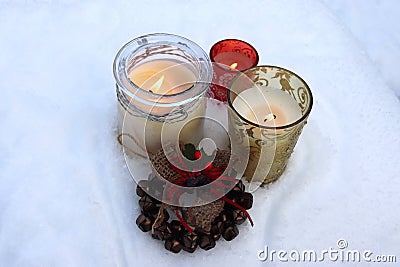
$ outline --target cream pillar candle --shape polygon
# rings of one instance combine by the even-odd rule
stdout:
[[[238,113],[243,117],[252,122],[260,125],[272,127],[278,127],[290,124],[301,118],[302,114],[300,109],[297,103],[290,95],[279,89],[262,86],[255,86],[240,93],[235,99],[233,103],[233,106]]]
[[[193,108],[185,119],[170,123],[164,120],[151,120],[152,115],[167,117],[176,107],[163,106],[162,104],[169,104],[170,99],[162,97],[181,93],[193,86],[196,81],[196,75],[184,65],[170,60],[155,60],[137,66],[129,73],[129,77],[132,82],[141,88],[147,91],[161,96],[154,105],[145,105],[131,98],[131,103],[149,114],[149,116],[132,116],[126,113],[124,118],[123,132],[128,133],[135,138],[134,142],[129,142],[129,147],[141,155],[145,154],[148,152],[153,153],[160,149],[162,142],[171,143],[177,142],[178,137],[181,142],[190,142],[193,138],[195,134],[201,131],[200,119],[198,123],[192,122],[190,129],[182,127],[189,121],[195,118],[204,116],[206,105],[205,101],[201,99],[199,103]],[[119,112],[126,112],[121,107]]]
[[[150,91],[156,94],[164,95],[168,95],[180,93],[191,87],[196,80],[195,74],[191,71],[185,65],[175,61],[169,60],[155,60],[142,64],[140,64],[129,73],[130,80],[144,90]]]
[[[278,127],[290,124],[301,118],[302,114],[300,109],[297,103],[290,95],[279,89],[262,86],[255,86],[240,93],[235,99],[233,103],[234,109],[243,117],[253,123],[261,126],[274,127]],[[262,183],[265,178],[265,174],[269,172],[273,165],[275,156],[275,151],[280,149],[286,145],[287,141],[263,136],[263,128],[252,128],[252,138],[249,139],[250,149],[250,157],[245,175],[252,178],[254,182]],[[256,142],[258,140],[264,141],[267,137],[270,145],[262,147],[262,149],[256,149],[260,147]],[[271,136],[280,134],[282,130],[271,130],[269,134]]]
[[[229,105],[231,109],[229,113],[229,122],[231,135],[237,137],[235,141],[241,144],[243,148],[249,148],[249,155],[245,175],[248,180],[260,184],[266,184],[279,178],[285,169],[289,158],[296,144],[298,138],[306,122],[312,107],[312,95],[308,86],[299,76],[288,70],[274,66],[258,66],[247,70],[236,76],[230,86],[230,91],[227,96]]]
[[[122,141],[126,151],[146,157],[148,153],[153,153],[162,148],[162,144],[190,141],[196,134],[201,132],[200,123],[190,123],[190,127],[182,127],[197,117],[203,117],[205,113],[205,103],[204,95],[212,78],[212,71],[211,64],[205,52],[197,45],[189,40],[179,36],[161,33],[142,36],[134,39],[121,48],[114,61],[114,74],[117,84],[117,93],[120,122],[120,128],[119,141]]]

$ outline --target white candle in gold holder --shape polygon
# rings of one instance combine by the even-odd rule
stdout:
[[[285,169],[289,158],[311,110],[312,106],[312,94],[306,83],[298,76],[292,72],[282,68],[271,66],[260,66],[247,70],[236,76],[231,85],[228,93],[229,113],[229,126],[233,136],[237,137],[236,141],[241,143],[245,146],[249,146],[250,154],[245,174],[247,179],[259,184],[264,184],[274,181],[279,178]]]
[[[124,145],[132,153],[144,156],[157,151],[162,147],[162,141],[174,143],[180,138],[184,142],[201,129],[201,125],[191,124],[191,129],[180,131],[186,123],[194,118],[204,116],[206,104],[203,97],[212,77],[212,69],[211,64],[205,52],[196,44],[182,37],[168,34],[152,34],[134,39],[125,45],[118,53],[114,62],[114,74],[117,84],[117,94],[119,103],[120,125],[121,135],[130,137],[123,141]]]
[[[291,96],[280,89],[262,86],[255,86],[240,93],[235,99],[233,103],[233,106],[237,112],[251,122],[270,127],[283,126],[292,123],[301,118],[302,114],[300,109],[296,101]]]

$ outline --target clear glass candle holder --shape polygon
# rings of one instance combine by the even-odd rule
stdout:
[[[113,67],[116,84],[119,114],[120,143],[124,146],[126,154],[134,154],[144,157],[157,151],[162,147],[162,142],[175,142],[177,137],[190,138],[196,131],[200,131],[201,124],[192,123],[188,132],[180,132],[183,125],[194,118],[204,116],[206,105],[204,95],[212,79],[212,66],[207,54],[195,43],[180,36],[162,33],[158,33],[139,37],[132,40],[123,46],[116,55]],[[159,87],[164,87],[161,92]]]
[[[313,100],[310,88],[302,78],[293,72],[283,68],[274,66],[258,66],[244,71],[236,76],[230,85],[227,95],[229,106],[229,129],[231,136],[235,136],[235,141],[250,149],[249,158],[244,160],[248,160],[245,175],[248,180],[263,185],[277,180],[283,173],[312,108]]]

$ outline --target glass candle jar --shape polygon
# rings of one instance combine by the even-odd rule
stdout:
[[[192,123],[190,128],[186,127],[186,131],[180,132],[184,124],[196,117],[201,117],[205,115],[206,102],[203,97],[212,79],[212,69],[210,61],[206,53],[195,43],[185,38],[170,34],[158,33],[139,37],[132,40],[123,46],[116,55],[113,67],[116,84],[119,114],[120,141],[125,148],[125,152],[129,152],[144,157],[159,150],[162,146],[162,142],[167,142],[175,143],[178,136],[184,143],[194,134],[199,131],[200,124]]]
[[[312,109],[313,99],[311,90],[303,79],[294,73],[283,68],[272,66],[259,66],[246,70],[235,77],[230,86],[230,90],[227,94],[229,106],[229,130],[231,135],[237,137],[236,141],[243,144],[243,146],[249,146],[250,152],[245,173],[247,179],[258,184],[266,184],[278,179],[284,171],[302,130]]]
[[[259,57],[255,48],[247,42],[236,39],[225,39],[214,44],[210,50],[210,58],[213,63],[213,70],[214,72],[213,81],[208,92],[208,96],[223,102],[226,102],[227,87],[235,75],[244,70],[256,66],[258,63]]]

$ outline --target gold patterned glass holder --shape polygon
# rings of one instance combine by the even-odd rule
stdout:
[[[249,150],[249,156],[247,166],[244,175],[248,181],[254,182],[263,185],[276,181],[282,174],[286,168],[289,159],[311,111],[313,103],[313,98],[310,88],[302,78],[293,72],[283,68],[275,66],[268,66],[264,65],[248,69],[237,75],[231,83],[227,95],[229,107],[228,111],[229,117],[229,131],[235,142],[241,143],[245,149]],[[239,113],[232,105],[238,94],[254,86],[254,85],[271,87],[280,89],[292,97],[297,103],[302,114],[300,118],[294,122],[289,124],[277,127],[270,127],[253,123],[242,116]]]

